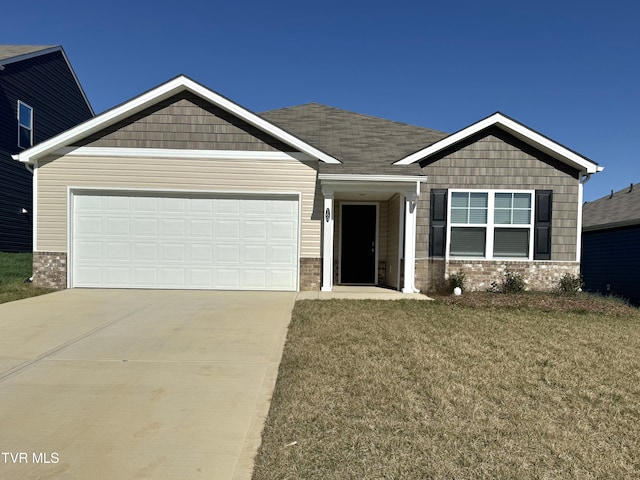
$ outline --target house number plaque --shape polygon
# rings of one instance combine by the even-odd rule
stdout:
[[[329,222],[331,217],[331,215],[330,208],[326,208],[325,215],[326,222]]]

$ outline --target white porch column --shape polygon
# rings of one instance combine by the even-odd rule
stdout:
[[[323,189],[324,198],[323,221],[323,250],[322,291],[332,291],[333,285],[333,276],[334,226],[334,213],[333,209],[334,201],[334,191]]]
[[[404,284],[402,290],[403,293],[414,293],[415,289],[415,258],[416,236],[416,217],[417,197],[417,193],[407,193],[405,196],[405,212],[404,253]]]

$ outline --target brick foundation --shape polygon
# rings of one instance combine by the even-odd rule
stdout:
[[[493,281],[500,283],[504,278],[504,274],[507,268],[512,272],[522,274],[526,290],[543,291],[548,291],[556,288],[561,277],[565,274],[579,275],[580,265],[576,262],[558,262],[548,261],[522,262],[516,261],[508,262],[451,260],[446,263],[444,274],[440,279],[445,282],[451,274],[461,271],[465,273],[465,283],[468,291],[485,291],[490,289]]]
[[[35,286],[48,288],[63,289],[67,287],[67,254],[63,252],[34,252],[33,257],[33,283]]]
[[[319,290],[321,286],[322,258],[300,258],[300,291],[311,290]]]

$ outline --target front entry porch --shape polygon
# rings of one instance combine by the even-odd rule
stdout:
[[[331,293],[336,285],[355,286],[380,286],[407,293],[417,292],[414,285],[415,267],[416,210],[421,184],[426,181],[426,177],[355,175],[324,175],[320,174],[323,197],[322,291]]]

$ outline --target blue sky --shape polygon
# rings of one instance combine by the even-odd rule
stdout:
[[[640,33],[640,2],[629,0],[603,2],[565,0],[528,2],[459,0],[455,2],[351,0],[312,2],[283,0],[226,2],[193,0],[148,2],[113,0],[103,2],[34,0],[30,2],[11,2],[5,9],[1,44],[62,44],[97,114],[182,73],[255,112],[314,102],[449,132],[460,129],[498,110],[603,165],[606,169],[592,178],[585,188],[585,200],[592,200],[640,181]]]

